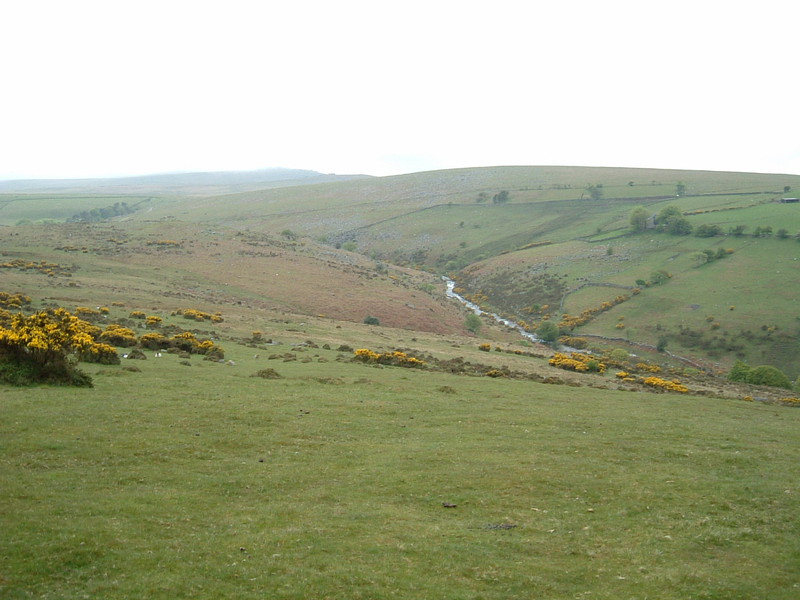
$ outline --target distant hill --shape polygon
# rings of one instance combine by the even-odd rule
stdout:
[[[0,181],[0,194],[19,193],[31,194],[52,193],[114,194],[136,195],[140,194],[206,196],[280,187],[355,179],[369,177],[365,175],[345,175],[325,174],[310,170],[278,168],[248,171],[191,172],[167,173],[115,178],[63,179],[37,179]]]

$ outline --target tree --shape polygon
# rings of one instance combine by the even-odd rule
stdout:
[[[676,186],[676,195],[679,196],[684,196],[686,192],[686,187],[684,183],[680,182],[678,182]]]
[[[744,235],[744,231],[746,230],[746,225],[736,225],[738,226],[731,227],[729,230],[730,234],[735,237],[740,237]]]
[[[603,197],[603,184],[592,184],[587,187],[587,191],[588,191],[592,200],[597,201],[601,200]]]
[[[560,330],[557,324],[550,320],[546,320],[537,327],[535,331],[536,336],[543,341],[548,342],[553,342],[557,340],[560,334]]]
[[[683,215],[680,209],[674,205],[669,205],[660,211],[656,221],[657,227],[660,231],[664,231],[672,235],[686,235],[692,232],[692,225]]]
[[[689,235],[692,231],[692,225],[684,216],[671,216],[666,221],[664,225],[664,230],[671,235]]]
[[[503,204],[509,201],[510,197],[509,192],[504,189],[493,196],[493,204]]]
[[[373,316],[366,316],[363,322],[366,324],[371,325],[380,325],[380,322],[378,318]]]
[[[722,234],[722,228],[718,225],[701,224],[695,231],[695,236],[700,237],[714,237]]]
[[[670,217],[677,216],[683,216],[683,214],[679,207],[675,205],[668,205],[661,210],[656,218],[656,223],[660,225],[666,222]]]
[[[640,206],[633,209],[630,215],[630,223],[631,229],[635,232],[642,232],[646,230],[648,221],[650,214],[646,208]]]
[[[465,318],[464,325],[466,329],[474,334],[477,334],[481,328],[483,323],[479,315],[471,313]]]

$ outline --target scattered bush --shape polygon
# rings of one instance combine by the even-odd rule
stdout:
[[[618,363],[626,362],[629,358],[629,352],[623,348],[615,348],[609,355],[612,360]]]
[[[369,325],[380,325],[380,320],[376,317],[372,316],[368,316],[364,319],[363,323]]]
[[[258,371],[250,377],[258,377],[266,379],[278,379],[283,378],[278,372],[271,368],[266,368]]]

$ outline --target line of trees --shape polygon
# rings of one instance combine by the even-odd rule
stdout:
[[[670,204],[655,215],[644,207],[640,206],[633,209],[629,218],[630,229],[636,233],[652,228],[659,232],[663,232],[673,235],[686,235],[693,234],[698,237],[707,238],[724,235],[725,231],[718,224],[701,224],[695,228],[683,214],[679,207]],[[792,236],[786,228],[781,228],[774,232],[772,226],[756,226],[752,233],[752,237],[769,237],[773,235],[779,239],[786,239]],[[729,228],[728,234],[735,237],[743,237],[748,226],[740,224]]]
[[[105,207],[92,209],[88,211],[83,211],[74,215],[68,219],[68,222],[98,222],[110,219],[111,217],[126,215],[135,212],[135,209],[131,207],[125,202],[117,202],[112,205]]]

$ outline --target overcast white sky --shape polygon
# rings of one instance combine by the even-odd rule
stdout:
[[[781,0],[755,2],[579,0],[568,1],[374,0],[199,1],[167,0],[23,0],[0,2],[0,178],[86,177],[202,170],[241,170],[279,166],[328,172],[385,175],[442,168],[500,165],[588,165],[752,171],[800,174],[797,20],[793,3]]]

